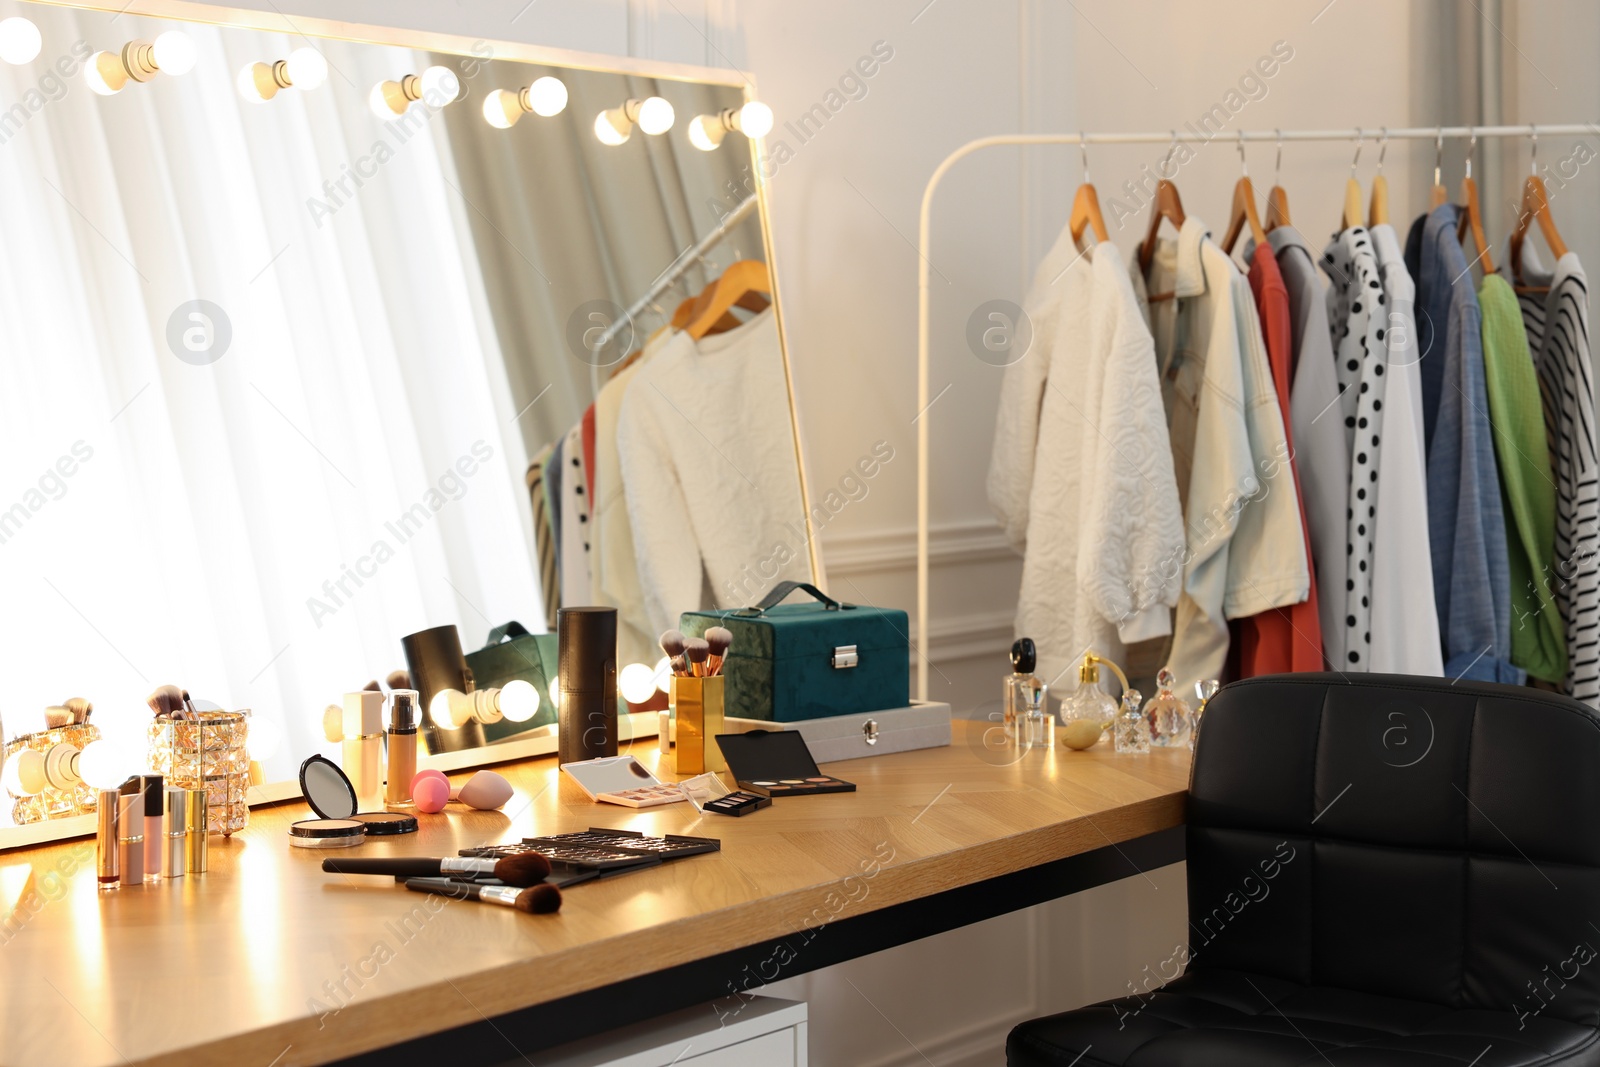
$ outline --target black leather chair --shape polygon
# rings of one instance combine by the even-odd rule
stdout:
[[[1135,973],[1124,998],[1020,1024],[1006,1042],[1009,1067],[1275,1067],[1291,1065],[1418,1067],[1600,1064],[1600,717],[1574,700],[1526,688],[1392,676],[1315,674],[1261,677],[1226,686],[1212,701],[1202,723],[1191,782],[1187,821],[1189,945]]]

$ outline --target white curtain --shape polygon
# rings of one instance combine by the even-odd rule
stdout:
[[[470,650],[495,623],[541,617],[521,475],[527,463],[439,118],[401,129],[374,119],[364,99],[375,81],[421,69],[417,54],[319,41],[331,67],[325,87],[252,105],[235,92],[234,75],[247,61],[279,59],[306,41],[188,24],[200,57],[194,71],[96,97],[78,74],[57,84],[48,73],[62,57],[156,34],[174,24],[32,6],[45,49],[29,67],[0,67],[0,101],[25,101],[26,119],[0,123],[0,663],[6,665],[0,701],[7,737],[42,724],[41,709],[75,695],[93,700],[97,725],[143,727],[145,694],[161,682],[279,723],[287,737],[267,768],[269,780],[290,777],[301,756],[320,747],[323,706],[404,664],[399,637],[430,625],[457,623]],[[221,307],[232,339],[216,361],[197,366],[176,357],[167,337],[174,312],[196,298]],[[204,344],[204,322],[179,314],[179,327]]]

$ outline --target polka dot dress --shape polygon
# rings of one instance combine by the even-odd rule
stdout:
[[[1365,227],[1353,227],[1336,236],[1324,252],[1322,264],[1332,283],[1328,295],[1329,320],[1336,357],[1340,395],[1338,409],[1345,425],[1351,475],[1347,503],[1346,624],[1346,661],[1334,668],[1367,671],[1371,660],[1370,606],[1384,387],[1385,341],[1389,319],[1373,246]]]

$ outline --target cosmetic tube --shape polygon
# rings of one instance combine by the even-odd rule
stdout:
[[[141,777],[144,813],[144,872],[147,879],[159,879],[163,873],[164,833],[164,781],[161,775],[146,775]]]
[[[202,789],[185,790],[186,833],[185,866],[187,874],[205,873],[208,868],[208,828],[207,791]]]
[[[356,794],[357,812],[381,810],[384,802],[382,770],[383,731],[383,696],[380,692],[363,691],[344,694],[343,717],[342,767]]]
[[[135,775],[126,780],[120,788],[120,800],[118,818],[120,881],[123,886],[143,885],[144,877],[144,805],[141,779]]]
[[[391,697],[391,710],[388,736],[386,802],[389,807],[405,807],[414,805],[410,784],[416,773],[418,713],[417,692],[412,690],[393,690]]]
[[[118,809],[121,797],[118,789],[98,790],[96,843],[97,853],[97,883],[100,890],[112,890],[117,888],[120,880]]]
[[[165,856],[165,873],[168,878],[182,877],[185,873],[186,865],[185,855],[187,826],[186,791],[179,787],[167,787],[165,791],[165,815],[164,832]]]

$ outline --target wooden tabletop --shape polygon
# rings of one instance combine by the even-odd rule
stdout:
[[[291,849],[285,827],[310,813],[299,803],[255,809],[248,829],[230,840],[212,836],[208,874],[98,893],[92,840],[0,855],[0,1064],[4,1067],[133,1064],[251,1067],[325,1063],[777,937],[841,916],[861,914],[1181,825],[1189,762],[1187,751],[1118,757],[1106,743],[1085,754],[1058,748],[1009,762],[980,743],[985,724],[957,721],[953,746],[833,764],[828,772],[858,784],[858,792],[783,799],[745,818],[698,814],[687,804],[640,810],[591,803],[549,758],[498,767],[518,790],[503,813],[451,808],[422,820],[421,832],[344,850]],[[324,856],[453,855],[460,848],[593,826],[719,837],[722,851],[568,890],[560,914],[536,917],[507,908],[411,893],[387,879],[323,874]],[[652,738],[633,753],[654,769],[659,759]]]

